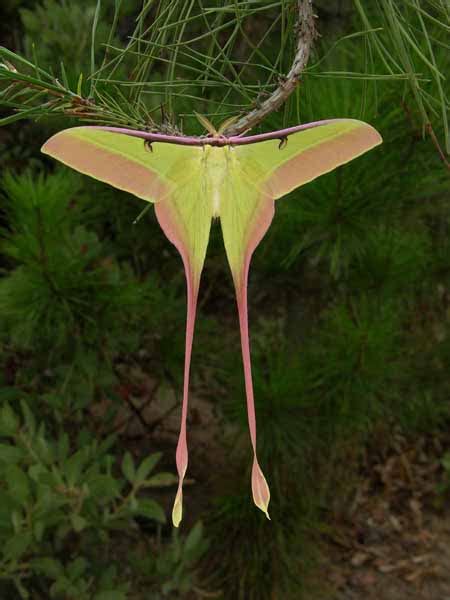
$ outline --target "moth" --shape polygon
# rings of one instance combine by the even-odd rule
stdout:
[[[199,285],[213,218],[219,218],[227,257],[235,288],[240,329],[249,428],[253,454],[251,481],[253,501],[267,516],[270,497],[269,487],[258,462],[256,450],[256,426],[248,328],[247,287],[250,261],[253,253],[267,231],[273,218],[276,201],[298,187],[368,151],[382,142],[380,134],[369,124],[353,119],[334,119],[315,122],[257,135],[227,137],[202,118],[210,132],[208,136],[192,137],[169,135],[105,126],[81,126],[61,131],[49,139],[42,147],[42,151],[76,170],[154,204],[157,219],[165,235],[177,249],[183,261],[187,285],[187,309],[183,398],[180,430],[176,453],[176,460],[179,482],[172,513],[173,523],[177,528],[182,518],[183,481],[188,463],[186,425],[191,355]]]

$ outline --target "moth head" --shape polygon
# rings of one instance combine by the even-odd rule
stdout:
[[[204,116],[194,111],[195,116],[198,120],[208,132],[208,134],[214,137],[218,137],[219,133],[211,122]]]

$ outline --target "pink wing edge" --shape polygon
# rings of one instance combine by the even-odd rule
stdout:
[[[195,277],[188,250],[178,230],[177,224],[165,203],[155,203],[155,213],[160,226],[167,238],[177,249],[183,261],[187,288],[187,308],[185,344],[184,376],[181,424],[176,452],[176,463],[179,480],[177,492],[172,511],[172,521],[175,527],[178,527],[182,519],[183,511],[183,483],[188,464],[188,453],[186,428],[188,405],[190,370],[198,294],[200,281],[200,274]]]
[[[269,520],[268,506],[270,501],[270,490],[257,458],[257,448],[256,419],[252,373],[248,318],[248,283],[249,271],[252,255],[270,227],[275,211],[275,201],[268,196],[262,202],[249,237],[241,271],[233,274],[236,293],[240,329],[241,345],[247,406],[247,413],[250,436],[253,453],[253,462],[251,476],[251,485],[254,504],[263,511]]]

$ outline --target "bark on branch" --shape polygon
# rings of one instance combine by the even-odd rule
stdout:
[[[297,7],[298,16],[295,28],[297,35],[297,47],[294,59],[291,68],[288,73],[279,84],[275,91],[256,108],[243,116],[225,130],[224,135],[229,136],[235,136],[243,133],[251,129],[262,121],[267,116],[278,109],[287,99],[297,87],[301,73],[307,65],[310,53],[316,34],[314,23],[314,18],[312,0],[298,0]]]

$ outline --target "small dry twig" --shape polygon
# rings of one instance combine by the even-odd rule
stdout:
[[[313,11],[312,0],[298,0],[298,14],[296,26],[297,38],[297,47],[295,56],[290,70],[286,76],[280,80],[279,84],[272,94],[257,107],[243,116],[237,121],[226,129],[224,133],[227,136],[234,136],[239,135],[251,129],[258,124],[271,113],[277,110],[285,103],[289,96],[293,93],[297,86],[301,75],[308,62],[312,46],[317,34],[314,23],[315,17]]]

